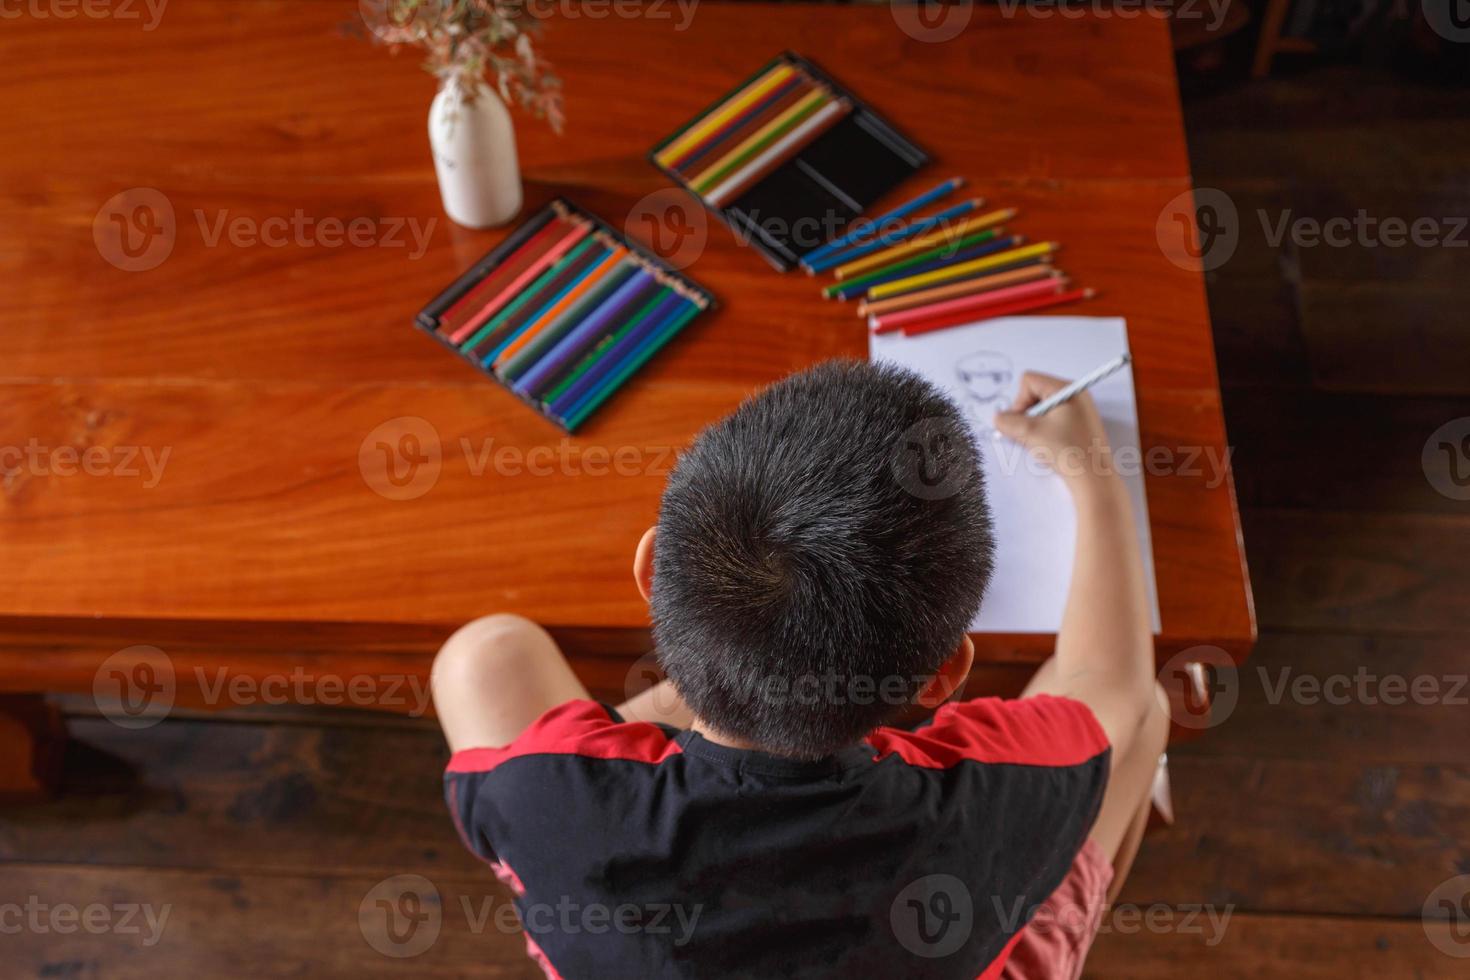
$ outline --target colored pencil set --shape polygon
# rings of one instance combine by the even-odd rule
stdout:
[[[601,220],[560,198],[542,209],[419,312],[416,323],[570,433],[576,429],[660,349],[700,313],[715,306],[709,293],[626,239]]]
[[[760,69],[651,151],[652,163],[698,198],[783,271],[794,265],[803,245],[800,236],[814,237],[824,220],[840,225],[857,216],[928,160],[927,154],[902,136],[856,97],[806,59],[787,51]]]
[[[1058,242],[1028,242],[1024,235],[1010,233],[1004,225],[1016,216],[1016,209],[985,209],[983,199],[973,198],[921,218],[914,215],[930,205],[942,202],[965,183],[956,177],[873,219],[855,222],[844,235],[800,257],[800,265],[811,275],[830,271],[836,281],[822,290],[825,299],[860,300],[857,310],[875,333],[901,332],[909,336],[997,317],[1031,312],[1093,297],[1093,289],[1072,289],[1070,280],[1052,265]]]

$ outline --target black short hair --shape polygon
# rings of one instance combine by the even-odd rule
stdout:
[[[907,369],[860,361],[828,361],[771,385],[701,432],[674,467],[662,498],[657,528],[651,601],[655,644],[663,669],[696,715],[718,733],[752,743],[769,753],[816,759],[858,742],[874,728],[892,719],[954,650],[977,611],[993,567],[994,543],[975,442],[957,407],[937,389]]]

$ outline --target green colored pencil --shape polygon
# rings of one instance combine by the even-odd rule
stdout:
[[[692,303],[662,330],[655,338],[648,342],[625,364],[604,380],[593,395],[564,422],[569,430],[574,430],[601,404],[678,332],[690,320],[704,308]]]
[[[701,194],[712,188],[723,178],[736,170],[832,101],[831,94],[824,89],[817,89],[802,98],[808,102],[736,156],[713,170],[699,174],[690,186]]]
[[[510,318],[518,312],[549,283],[560,275],[590,247],[596,243],[594,236],[589,236],[560,260],[554,263],[513,301],[491,319],[464,344],[460,345],[462,350],[471,351],[485,338],[496,331]]]
[[[568,376],[549,393],[537,397],[543,404],[550,403],[564,388],[572,383],[596,361],[601,352],[631,329],[643,322],[659,303],[665,299],[672,291],[671,287],[665,286],[651,297],[650,301],[613,333],[604,338],[594,348],[573,370]]]
[[[957,252],[972,245],[992,240],[1005,230],[1001,228],[992,228],[963,238],[956,242],[944,244],[874,270],[861,276],[844,280],[829,286],[823,290],[824,297],[830,299],[836,297],[839,292],[861,286],[873,280],[931,260],[948,252]]]

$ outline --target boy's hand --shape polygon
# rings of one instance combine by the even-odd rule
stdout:
[[[1016,400],[1009,410],[996,413],[994,423],[997,431],[1028,449],[1062,477],[1074,493],[1095,485],[1112,475],[1111,452],[1104,426],[1090,393],[1085,391],[1037,418],[1026,417],[1024,410],[1065,387],[1067,380],[1035,372],[1027,372],[1021,377]]]

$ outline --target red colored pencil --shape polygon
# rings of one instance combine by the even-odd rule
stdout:
[[[873,321],[873,333],[887,333],[897,331],[907,324],[921,322],[951,314],[969,313],[973,316],[983,316],[988,307],[999,304],[1006,304],[1040,295],[1051,295],[1061,291],[1070,281],[1061,277],[1048,277],[1041,280],[937,302],[907,310],[876,316]]]
[[[928,320],[903,326],[904,336],[912,336],[936,330],[1069,303],[1092,298],[1097,294],[1094,289],[1079,289],[1054,295],[1046,295],[985,308],[977,312],[973,311],[932,318]]]
[[[462,343],[515,295],[517,291],[537,277],[547,268],[554,263],[591,231],[590,223],[579,221],[573,223],[569,232],[538,257],[498,293],[459,327],[450,337],[451,342],[457,345]]]
[[[565,217],[559,217],[554,219],[504,259],[465,295],[458,300],[443,314],[439,328],[440,332],[454,332],[461,326],[464,318],[471,315],[483,306],[487,297],[498,292],[536,258],[545,253],[570,227]]]

